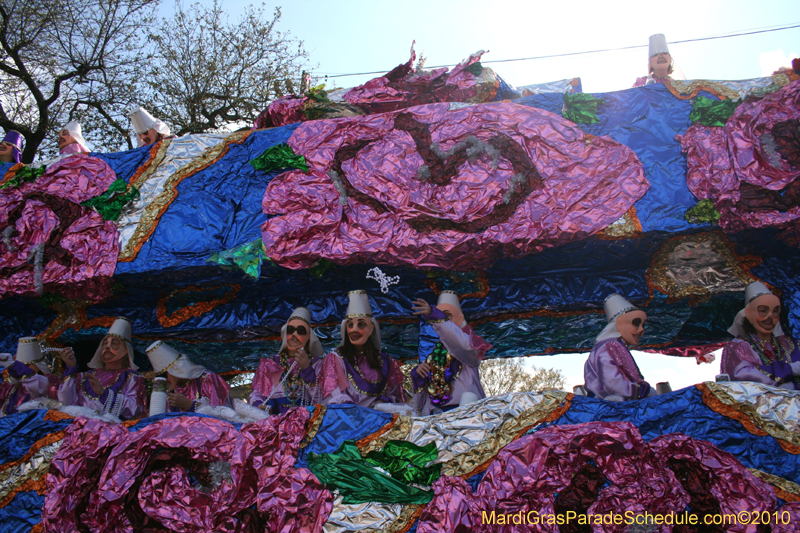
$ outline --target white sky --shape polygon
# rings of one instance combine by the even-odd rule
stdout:
[[[411,42],[416,40],[416,51],[427,58],[426,67],[458,63],[477,50],[489,50],[482,58],[486,61],[568,53],[647,44],[649,35],[664,32],[677,65],[688,79],[746,79],[768,75],[800,55],[800,28],[699,42],[671,44],[678,41],[766,29],[800,23],[800,3],[796,0],[752,0],[643,2],[639,1],[509,1],[492,3],[474,0],[405,0],[401,2],[296,0],[289,2],[266,2],[267,9],[282,5],[282,19],[277,28],[303,40],[316,76],[389,70],[408,60]],[[605,92],[629,88],[637,77],[646,74],[647,48],[549,59],[503,63],[485,63],[512,85],[525,85],[581,77],[584,92]],[[713,378],[719,371],[719,353],[714,363],[697,365],[694,359],[633,352],[642,373],[651,384],[668,380],[674,390]],[[529,364],[561,369],[567,377],[567,390],[583,382],[583,365],[588,354],[569,354],[556,356],[528,358]],[[377,75],[329,78],[327,88],[357,86]],[[249,2],[220,0],[234,22]],[[164,6],[161,14],[168,15],[171,8]]]

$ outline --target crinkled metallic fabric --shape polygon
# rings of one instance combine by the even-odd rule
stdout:
[[[786,74],[778,74],[773,76],[732,81],[726,80],[671,80],[670,85],[682,96],[690,96],[700,90],[706,90],[731,99],[743,99],[748,96],[760,97],[778,90],[792,81]]]
[[[403,509],[403,505],[397,504],[379,504],[375,503],[349,504],[342,503],[343,497],[337,496],[334,502],[333,509],[324,527],[325,533],[352,532],[374,532],[385,531],[387,527],[397,519]]]
[[[53,164],[34,182],[0,190],[0,233],[12,224],[14,229],[8,242],[0,242],[0,297],[16,294],[35,295],[39,289],[97,302],[108,295],[108,287],[94,282],[111,276],[116,266],[117,245],[117,231],[112,221],[106,221],[96,212],[78,204],[104,192],[115,179],[114,171],[101,159],[78,153]],[[37,280],[34,249],[38,245],[42,245],[41,278]]]
[[[575,124],[540,110],[503,101],[450,111],[447,104],[420,106],[396,113],[303,123],[288,141],[296,153],[306,156],[311,172],[291,171],[271,180],[262,203],[265,214],[278,214],[263,224],[262,235],[268,257],[280,265],[295,269],[309,267],[321,257],[342,264],[366,262],[461,270],[489,266],[501,256],[517,257],[594,234],[620,218],[649,188],[641,164],[631,150],[607,137],[588,138]],[[446,151],[470,136],[495,148],[496,156],[477,154],[459,164],[458,153],[443,160],[429,150],[432,141]],[[421,183],[419,169],[427,164],[433,177]]]
[[[588,509],[589,514],[624,513],[682,513],[685,509],[700,514],[707,508],[715,508],[724,513],[774,511],[778,505],[775,495],[767,484],[751,475],[732,455],[722,452],[705,442],[681,435],[666,435],[645,443],[635,426],[626,422],[592,422],[577,425],[548,428],[522,438],[504,448],[487,471],[475,494],[463,479],[443,478],[434,485],[436,496],[419,520],[418,532],[449,531],[552,531],[551,527],[534,524],[498,525],[497,514],[529,513],[550,514],[555,512],[556,494],[570,487],[580,469],[588,464],[595,465],[606,478],[608,485],[600,489]],[[748,526],[733,526],[726,531],[749,531]],[[494,524],[485,522],[491,521],[492,512],[495,516]],[[702,480],[705,484],[697,485],[694,480]]]
[[[174,199],[175,193],[172,182],[179,178],[179,171],[189,168],[204,156],[211,157],[210,150],[224,142],[231,135],[222,133],[210,133],[185,136],[161,142],[167,143],[164,158],[150,175],[136,183],[141,195],[123,214],[118,221],[120,236],[120,259],[130,259],[135,258],[137,251],[136,245],[141,243],[149,233],[151,226],[158,223],[159,210]]]
[[[188,416],[159,418],[135,431],[97,421],[79,421],[62,445],[63,453],[54,458],[49,479],[50,495],[45,506],[45,524],[84,524],[94,531],[135,531],[150,527],[163,527],[179,531],[288,531],[293,530],[320,531],[331,509],[332,497],[307,470],[291,468],[310,413],[304,409],[295,409],[284,415],[245,425],[238,431],[228,422],[208,417]],[[226,466],[231,474],[216,477],[210,473],[215,465]]]
[[[770,139],[773,127],[782,122],[800,118],[800,81],[796,81],[762,99],[740,105],[723,128],[692,126],[682,135],[677,136],[687,157],[688,169],[686,179],[689,188],[695,196],[701,199],[712,199],[721,215],[720,224],[726,231],[740,231],[746,228],[783,227],[800,219],[800,207],[788,197],[784,200],[776,197],[774,192],[790,187],[800,176],[800,170],[792,165],[770,145],[776,141]]]
[[[547,392],[543,394],[521,393],[488,398],[441,414],[422,418],[413,418],[411,431],[406,440],[422,446],[434,441],[440,451],[438,461],[443,463],[442,475],[454,476],[471,473],[493,457],[522,432],[539,423],[563,404],[568,394],[561,392]]]
[[[800,394],[794,391],[769,386],[753,382],[709,382],[704,385],[722,402],[749,415],[760,429],[766,431],[774,437],[786,440],[800,447]]]

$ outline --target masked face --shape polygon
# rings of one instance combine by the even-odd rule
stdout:
[[[143,133],[138,134],[143,146],[148,145],[154,144],[156,142],[161,139],[161,134],[158,133],[155,128],[151,128]]]
[[[442,311],[447,317],[451,321],[459,327],[461,327],[464,322],[464,316],[461,310],[455,306],[448,304],[442,303],[444,304],[438,304],[436,307]]]
[[[768,337],[772,335],[774,329],[779,323],[779,319],[781,307],[779,298],[771,294],[765,294],[756,298],[748,304],[745,310],[745,316],[754,327],[760,336]]]
[[[307,346],[310,339],[310,326],[305,321],[298,319],[293,319],[288,322],[286,329],[286,344],[290,351],[295,352],[298,348]]]
[[[0,161],[7,163],[11,163],[14,162],[14,151],[15,147],[12,143],[6,142],[0,142]]]
[[[117,337],[108,335],[104,338],[101,344],[102,348],[102,355],[103,367],[107,370],[113,370],[128,367],[128,352],[126,342]]]
[[[640,310],[636,310],[625,313],[616,319],[616,326],[624,341],[630,346],[638,345],[641,337],[644,331],[646,320],[647,320],[646,313]]]
[[[669,71],[672,60],[669,53],[660,53],[651,57],[649,62],[650,70],[655,78],[665,78],[669,75]]]
[[[57,141],[59,149],[62,150],[71,144],[77,143],[77,141],[72,135],[70,131],[66,129],[62,129],[59,133]]]
[[[348,338],[353,345],[358,346],[363,346],[369,339],[374,329],[374,325],[371,319],[367,317],[358,317],[360,318],[347,319],[346,325]]]

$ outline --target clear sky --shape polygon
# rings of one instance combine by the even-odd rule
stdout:
[[[456,64],[477,50],[487,50],[482,60],[512,85],[524,85],[580,77],[585,92],[605,92],[630,88],[636,77],[646,75],[648,36],[664,32],[675,62],[688,79],[747,79],[771,74],[779,66],[789,66],[791,58],[800,56],[800,28],[706,41],[672,44],[678,41],[756,31],[800,23],[800,3],[796,0],[752,0],[644,2],[640,1],[545,1],[539,0],[492,2],[469,0],[406,0],[399,2],[341,0],[337,2],[316,0],[293,0],[289,2],[266,2],[267,10],[281,5],[283,15],[278,28],[304,41],[314,73],[318,76],[389,70],[408,60],[411,43],[416,40],[416,52],[427,57],[426,67]],[[644,376],[652,384],[668,380],[675,389],[713,378],[719,371],[719,353],[714,363],[698,365],[694,360],[638,352],[634,354]],[[529,359],[529,363],[563,370],[569,388],[583,382],[583,364],[588,354],[572,354]],[[636,46],[645,48],[539,60],[495,63],[491,61]],[[374,75],[329,78],[327,88],[356,86],[371,79]],[[234,22],[249,2],[220,0]],[[167,16],[171,10],[166,4],[161,12]]]
[[[454,64],[478,50],[487,50],[483,60],[490,61],[640,45],[646,45],[651,34],[664,33],[669,43],[686,40],[783,26],[800,23],[800,3],[796,0],[752,0],[647,2],[635,1],[517,1],[493,2],[469,0],[406,0],[399,2],[342,0],[335,2],[316,0],[293,0],[289,2],[266,2],[267,9],[281,5],[283,15],[278,28],[304,41],[317,75],[385,71],[408,59],[411,42],[415,40],[417,53],[427,57],[427,66]],[[775,67],[800,54],[800,28],[762,34],[670,45],[671,54],[688,79],[746,79],[772,73]],[[522,85],[580,77],[586,92],[602,92],[629,88],[637,76],[646,75],[647,48],[514,63],[486,63],[511,84]],[[249,2],[220,0],[234,21]],[[337,87],[356,86],[375,76],[335,78]]]

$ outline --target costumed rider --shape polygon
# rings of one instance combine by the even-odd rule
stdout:
[[[585,388],[588,392],[588,396],[613,401],[635,400],[656,395],[656,391],[644,379],[628,347],[637,345],[643,332],[647,318],[645,312],[635,307],[619,294],[612,294],[605,299],[604,306],[608,323],[597,338],[584,367]]]
[[[262,357],[253,380],[249,404],[274,414],[281,414],[296,406],[305,406],[322,402],[323,395],[323,374],[322,369],[325,352],[316,334],[311,326],[311,312],[302,306],[294,310],[288,320],[281,328],[282,343],[278,354],[270,357]],[[336,386],[335,381],[332,377],[328,379],[330,393]]]
[[[168,385],[168,407],[167,412],[195,412],[198,407],[204,405],[215,407],[222,406],[232,408],[232,403],[229,396],[230,387],[226,381],[217,374],[209,371],[203,366],[195,364],[187,357],[161,341],[156,341],[147,348],[146,352],[157,376],[165,374]]]
[[[73,120],[69,122],[59,133],[57,140],[58,146],[60,153],[60,157],[50,162],[51,163],[74,154],[82,153],[87,155],[90,151],[88,145],[82,135],[82,129],[81,124]]]
[[[732,381],[752,381],[791,390],[800,390],[800,348],[793,338],[785,334],[779,321],[781,308],[780,299],[770,291],[764,283],[757,281],[749,284],[745,290],[745,307],[736,316],[732,325],[728,331],[736,338],[727,343],[722,353],[721,372],[728,375]]]
[[[380,328],[373,316],[367,292],[361,290],[348,293],[349,301],[345,318],[341,324],[341,343],[337,349],[326,356],[323,367],[324,376],[335,376],[337,387],[323,398],[323,404],[350,403],[365,407],[372,407],[378,403],[405,403],[406,399],[403,387],[404,377],[396,361],[381,351],[381,339]]]
[[[167,138],[172,138],[170,128],[162,121],[153,117],[150,113],[140,106],[133,106],[129,112],[129,116],[131,120],[137,141],[137,147],[150,145]]]
[[[131,324],[127,319],[119,317],[115,320],[98,347],[94,356],[88,364],[90,371],[83,373],[77,373],[66,377],[58,393],[58,399],[66,404],[86,407],[100,413],[107,413],[118,417],[123,420],[135,418],[145,412],[145,382],[137,371],[138,367],[134,364],[131,340]]]
[[[655,34],[650,36],[649,41],[648,70],[648,75],[643,77],[637,78],[633,87],[639,87],[656,83],[660,83],[667,79],[684,79],[683,75],[680,71],[676,73],[674,61],[670,54],[666,39],[664,34]],[[673,73],[677,74],[673,77]]]
[[[0,354],[0,364],[6,366],[7,381],[0,386],[0,416],[12,414],[18,411],[19,406],[28,401],[38,398],[45,398],[56,399],[61,380],[51,372],[46,363],[37,338],[33,337],[24,337],[19,339],[15,360],[11,360],[10,354]],[[64,348],[62,352],[62,358],[66,361],[70,360],[74,361],[74,354],[71,348]],[[65,373],[73,373],[69,367]]]
[[[420,331],[420,347],[431,353],[419,353],[426,358],[411,370],[411,375],[414,393],[414,403],[418,411],[423,415],[427,415],[439,408],[444,412],[460,405],[486,397],[480,381],[479,366],[485,354],[492,346],[474,332],[464,318],[457,293],[450,291],[443,291],[439,294],[437,305],[432,307],[424,299],[418,299],[412,302],[412,309],[415,315],[419,315],[423,322]],[[427,331],[427,327],[431,327],[436,336],[430,336]]]
[[[0,143],[0,162],[16,164],[21,162],[21,154],[24,147],[24,137],[18,132],[13,130],[9,130]]]

